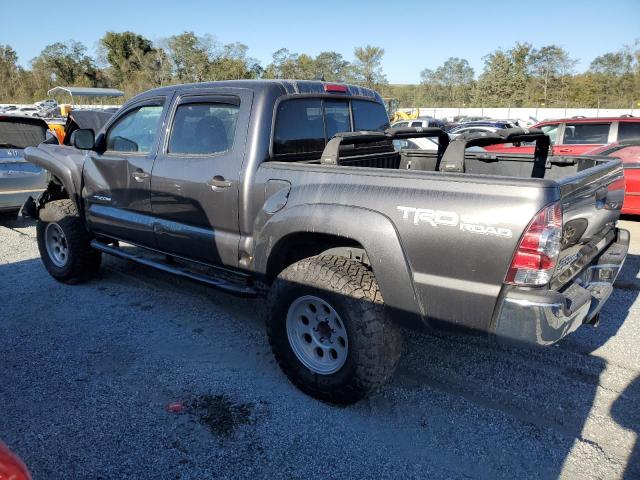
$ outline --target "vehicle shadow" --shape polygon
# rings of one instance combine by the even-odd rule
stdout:
[[[611,409],[611,415],[619,424],[625,428],[633,431],[636,435],[636,439],[633,450],[630,455],[623,479],[626,480],[634,480],[640,478],[640,409],[638,405],[638,400],[640,397],[640,374],[636,378],[618,398],[613,405]]]
[[[640,465],[637,442],[633,454],[627,459],[605,430],[595,432],[585,427],[590,415],[597,417],[610,415],[604,406],[595,403],[599,391],[613,389],[602,376],[605,369],[626,367],[610,364],[599,354],[592,354],[616,335],[628,316],[631,307],[640,294],[640,282],[636,277],[640,264],[640,256],[629,255],[617,282],[615,291],[602,311],[600,325],[596,328],[584,326],[554,347],[539,349],[504,346],[481,338],[465,337],[437,337],[408,333],[405,345],[405,352],[390,390],[391,397],[403,398],[405,403],[400,405],[395,401],[385,403],[375,396],[368,400],[377,412],[386,411],[404,418],[413,417],[416,424],[422,422],[448,434],[441,437],[439,443],[441,449],[459,450],[456,458],[459,468],[466,464],[466,473],[473,477],[488,478],[505,478],[528,477],[534,472],[538,478],[583,476],[589,468],[571,455],[574,449],[587,449],[602,462],[603,473],[610,456],[622,464],[626,478],[636,478]],[[640,409],[639,385],[637,379],[624,393],[617,391],[618,398],[613,413],[616,422],[640,435],[637,414]],[[493,447],[475,445],[468,451],[459,449],[464,431],[470,439],[478,437],[478,431],[490,432],[496,444],[509,447],[498,454]],[[435,403],[456,409],[458,415],[432,408]],[[515,435],[523,437],[517,443],[512,440]],[[476,424],[472,426],[465,422],[466,417]]]
[[[596,407],[598,416],[603,413],[594,403],[599,388],[611,388],[602,384],[601,376],[608,366],[606,359],[592,353],[603,346],[619,332],[640,292],[640,282],[636,277],[640,264],[640,256],[629,255],[617,282],[614,293],[603,310],[601,324],[596,328],[584,326],[555,347],[532,349],[507,346],[479,337],[430,336],[406,331],[404,355],[392,382],[378,393],[347,409],[362,422],[373,424],[377,433],[371,441],[384,445],[405,446],[407,452],[422,451],[425,461],[455,467],[455,471],[474,478],[511,478],[518,477],[559,478],[582,474],[589,469],[570,454],[576,446],[592,449],[605,468],[610,449],[616,450],[604,432],[584,432],[586,423]],[[231,311],[256,335],[263,332],[262,315],[266,306],[261,299],[229,301],[232,297],[221,293],[211,297],[209,287],[198,287],[198,291],[215,305]],[[615,421],[639,432],[632,411],[640,408],[640,396],[630,387],[628,397]],[[639,458],[635,453],[626,461],[627,472],[636,472]],[[114,269],[126,268],[118,261],[111,264]],[[162,274],[168,284],[176,283],[169,275]],[[474,449],[462,448],[474,438]],[[501,452],[496,451],[495,444],[507,446]],[[618,460],[624,465],[625,459],[622,453]],[[274,366],[272,375],[281,375]]]

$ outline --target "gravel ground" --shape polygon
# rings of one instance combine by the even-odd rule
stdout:
[[[393,382],[378,393],[350,408],[333,407],[311,399],[291,386],[272,359],[261,320],[263,301],[240,299],[127,262],[106,257],[99,278],[80,286],[64,286],[50,278],[39,261],[33,224],[20,225],[9,216],[0,216],[0,347],[0,438],[22,457],[37,479],[355,478],[507,478],[640,478],[640,292],[640,240],[636,241],[598,328],[584,327],[557,346],[538,351],[501,347],[476,338],[437,338],[410,333],[405,343],[406,351]],[[640,223],[623,221],[634,237],[640,239]],[[178,414],[165,411],[170,402],[183,402],[184,410]]]

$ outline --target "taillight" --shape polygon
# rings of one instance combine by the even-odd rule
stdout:
[[[541,210],[530,223],[521,239],[514,255],[509,269],[505,278],[506,283],[521,285],[537,286],[547,284],[550,280],[560,251],[562,235],[562,211],[560,203],[554,203]]]
[[[348,92],[347,87],[346,85],[338,84],[325,84],[324,87],[325,92],[343,93],[347,93]]]

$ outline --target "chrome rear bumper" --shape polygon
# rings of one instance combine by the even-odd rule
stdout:
[[[613,284],[622,267],[628,251],[630,236],[627,230],[617,229],[616,239],[569,284],[559,291],[531,289],[527,290],[511,287],[504,293],[500,307],[497,311],[495,325],[495,335],[502,341],[541,345],[553,344],[585,323],[593,321],[613,291]]]

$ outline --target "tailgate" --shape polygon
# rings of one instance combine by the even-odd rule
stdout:
[[[595,166],[559,180],[563,213],[563,234],[561,251],[551,284],[551,288],[558,288],[572,279],[590,262],[614,240],[614,226],[619,218],[624,198],[624,181],[622,163],[603,156]],[[589,157],[591,161],[595,158]]]

